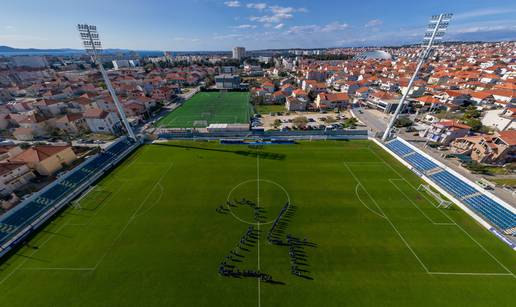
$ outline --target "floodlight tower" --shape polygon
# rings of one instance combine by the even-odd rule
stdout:
[[[407,97],[419,72],[420,69],[431,53],[435,41],[442,40],[453,14],[449,13],[444,13],[432,16],[422,42],[426,45],[421,54],[415,70],[408,84],[407,91],[403,94],[395,111],[382,137],[382,141],[386,140],[390,134],[396,120],[403,108]]]
[[[92,60],[98,67],[100,71],[105,83],[117,109],[119,115],[124,125],[127,132],[132,139],[136,141],[136,137],[127,119],[122,106],[118,99],[117,95],[103,66],[101,62],[98,58],[99,54],[102,50],[102,45],[97,31],[97,27],[93,25],[83,24],[78,24],[77,28],[80,34],[84,47],[86,51],[90,56]]]

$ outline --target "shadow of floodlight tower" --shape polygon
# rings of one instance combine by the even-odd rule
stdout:
[[[449,13],[443,13],[441,14],[432,16],[423,39],[424,49],[421,54],[415,70],[408,84],[406,92],[402,96],[396,109],[388,124],[387,128],[383,134],[382,141],[385,141],[391,135],[393,127],[400,113],[403,109],[406,99],[409,94],[420,69],[428,58],[432,51],[432,48],[436,41],[442,40],[453,14]]]
[[[102,51],[102,45],[97,31],[97,27],[93,25],[83,24],[78,24],[77,27],[86,52],[89,54],[92,60],[97,66],[100,71],[105,83],[117,109],[118,113],[125,128],[130,137],[134,140],[137,140],[135,135],[126,117],[125,113],[121,104],[118,99],[117,95],[101,62],[98,57],[100,52]]]

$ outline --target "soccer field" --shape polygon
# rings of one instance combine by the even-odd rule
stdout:
[[[196,94],[188,100],[180,107],[158,121],[157,126],[167,128],[203,128],[213,123],[225,123],[229,124],[248,123],[251,115],[251,107],[249,103],[249,92],[201,92]]]
[[[19,251],[0,266],[0,306],[512,306],[516,290],[516,253],[455,206],[449,209],[438,209],[432,199],[417,191],[420,179],[371,141],[320,141],[253,149],[242,145],[222,145],[212,142],[173,142],[143,146],[72,207],[66,210]],[[217,274],[222,261],[227,261],[226,269],[259,271],[272,276],[272,282],[261,281],[254,277],[228,277]],[[288,208],[272,235],[285,243],[287,235],[294,238],[291,245],[270,244],[267,239],[272,223],[288,202]],[[295,249],[298,276],[291,273],[290,247]],[[240,242],[251,225],[252,235]]]

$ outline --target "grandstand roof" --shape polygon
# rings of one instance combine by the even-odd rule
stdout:
[[[366,51],[354,57],[355,60],[367,60],[371,59],[388,60],[392,59],[392,57],[388,52],[381,50],[375,50],[371,51]]]

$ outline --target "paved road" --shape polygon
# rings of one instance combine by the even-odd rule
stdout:
[[[387,115],[377,110],[367,109],[362,108],[353,109],[353,112],[358,119],[368,127],[373,134],[379,132],[384,132],[387,126],[388,119]]]

